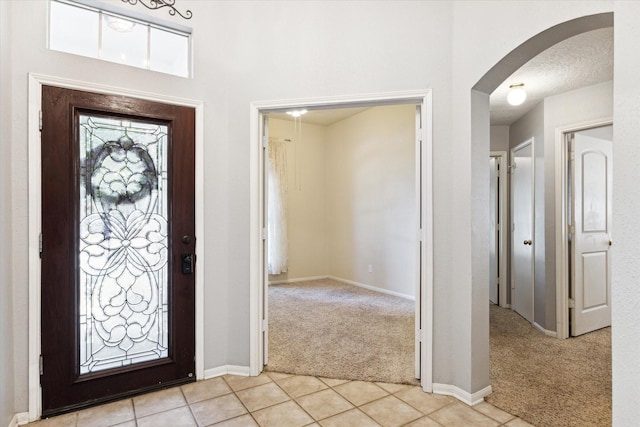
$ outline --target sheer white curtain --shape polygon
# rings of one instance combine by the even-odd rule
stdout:
[[[270,138],[268,148],[269,160],[267,164],[268,210],[268,274],[280,274],[288,271],[287,206],[287,197],[288,193],[286,159],[286,142],[278,140],[274,138]]]

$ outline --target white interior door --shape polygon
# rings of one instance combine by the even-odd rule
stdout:
[[[575,132],[572,143],[573,161],[572,175],[573,181],[572,201],[573,227],[572,243],[571,292],[574,307],[571,311],[571,335],[576,336],[611,325],[611,268],[610,247],[611,243],[612,171],[612,125]]]
[[[499,215],[498,192],[498,159],[495,157],[490,157],[489,161],[490,173],[490,243],[489,248],[490,252],[489,300],[494,304],[498,304],[498,282],[499,244],[499,238],[498,233],[499,229],[498,222]]]
[[[534,230],[534,174],[533,137],[513,149],[511,153],[512,157],[511,163],[512,171],[511,187],[512,229],[512,302],[514,310],[530,322],[534,322],[534,273],[533,264],[534,244],[533,240]]]

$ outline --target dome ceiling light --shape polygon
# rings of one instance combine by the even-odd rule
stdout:
[[[515,106],[521,105],[525,101],[527,97],[527,93],[524,89],[524,83],[517,83],[509,86],[509,92],[507,96],[507,100],[510,105]]]

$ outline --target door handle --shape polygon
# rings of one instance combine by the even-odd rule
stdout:
[[[186,253],[181,255],[182,273],[182,274],[186,275],[190,275],[193,274],[195,261],[195,254],[190,253]]]
[[[523,244],[526,245],[532,245],[532,240],[524,240]]]

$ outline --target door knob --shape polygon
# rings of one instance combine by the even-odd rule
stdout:
[[[532,240],[524,240],[524,245],[532,245]]]

